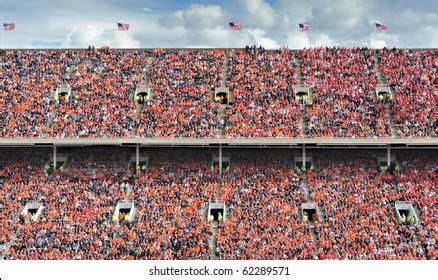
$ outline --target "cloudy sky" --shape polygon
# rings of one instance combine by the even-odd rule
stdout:
[[[144,0],[0,0],[0,19],[4,22],[15,22],[17,27],[15,31],[4,32],[4,48],[82,48],[92,45],[99,47],[105,44],[115,48],[190,47],[241,47],[247,45],[262,45],[267,48],[276,48],[284,46],[291,48],[300,48],[324,45],[361,46],[380,48],[386,46],[424,48],[438,48],[438,0],[432,0],[256,0],[225,0],[221,1],[199,0],[188,1]],[[243,27],[242,31],[229,31],[228,21],[240,21]],[[131,27],[128,32],[117,31],[116,22],[130,23]],[[386,23],[390,28],[385,32],[376,32],[374,22]],[[297,25],[304,22],[311,24],[310,32],[297,32]]]

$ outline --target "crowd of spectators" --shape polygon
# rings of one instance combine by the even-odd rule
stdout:
[[[0,152],[0,244],[5,244],[12,240],[18,227],[19,214],[23,209],[24,205],[29,202],[37,201],[42,188],[41,182],[44,182],[46,178],[43,168],[44,162],[44,149],[37,151],[34,149],[20,150],[12,148],[2,148]]]
[[[0,152],[0,245],[15,239],[7,254],[7,259],[208,259],[212,229],[203,209],[218,196],[228,207],[225,220],[219,223],[217,234],[217,258],[222,259],[434,259],[438,257],[436,247],[437,234],[436,223],[437,202],[436,195],[437,168],[436,151],[410,151],[396,152],[397,168],[380,170],[377,163],[378,150],[350,151],[320,151],[312,154],[315,165],[306,174],[310,199],[318,205],[320,210],[312,223],[316,235],[312,236],[311,225],[300,217],[299,206],[304,202],[310,202],[305,189],[303,173],[294,170],[291,165],[293,152],[289,150],[228,150],[224,152],[231,157],[231,166],[225,170],[223,178],[219,180],[217,167],[212,161],[212,151],[199,149],[148,149],[141,152],[148,154],[149,162],[135,177],[128,173],[128,162],[133,150],[125,148],[61,148],[59,157],[68,156],[67,169],[48,172],[44,167],[50,158],[50,149],[25,149],[3,148]],[[397,219],[394,207],[395,200],[412,204],[419,213],[418,225],[402,223]],[[133,202],[136,208],[135,220],[114,220],[113,213],[118,202]],[[28,202],[41,202],[44,210],[36,221],[20,214]]]
[[[385,111],[385,105],[374,100],[373,96],[377,83],[377,79],[374,66],[373,50],[365,48],[320,47],[312,49],[303,49],[298,52],[305,86],[312,88],[313,104],[307,107],[308,123],[307,129],[310,137],[385,137],[390,135],[390,128]]]
[[[80,150],[67,151],[72,163],[68,168],[68,172],[62,172],[56,171],[51,174],[42,175],[32,183],[38,186],[38,194],[32,199],[43,204],[43,212],[36,221],[20,219],[20,224],[16,232],[17,238],[8,253],[8,259],[105,259],[110,249],[112,236],[115,226],[110,220],[116,203],[125,199],[127,178],[125,178],[123,172],[115,172],[115,155],[110,156],[110,150],[105,154],[98,150]],[[90,165],[93,160],[97,162],[104,157],[111,158],[106,166],[102,161],[97,165]],[[92,170],[96,171],[97,167],[101,176],[94,176],[88,172]],[[125,161],[125,157],[119,153],[119,161]],[[118,152],[113,149],[114,155]],[[40,167],[44,166],[40,162]],[[23,203],[20,207],[24,207]]]
[[[218,112],[219,104],[213,102],[212,93],[215,87],[219,86],[224,60],[224,50],[197,51],[191,50],[157,50],[153,61],[149,68],[148,77],[149,85],[153,92],[153,96],[144,106],[139,120],[138,137],[183,137],[210,138],[217,137],[218,131],[219,116]]]
[[[66,67],[64,61],[69,53],[62,51],[24,51],[16,50],[14,51],[6,51],[5,59],[0,68],[0,91],[2,98],[0,99],[1,115],[0,137],[42,137],[47,128],[50,115],[50,93],[55,90],[58,85],[62,83]]]
[[[133,96],[137,85],[145,79],[147,61],[149,56],[149,51],[137,51],[115,50],[107,48],[75,51],[70,53],[71,72],[67,81],[71,88],[72,93],[68,99],[59,98],[52,108],[55,113],[48,136],[65,138],[72,137],[87,137],[91,138],[102,137],[130,137],[135,127],[136,113],[136,106]]]
[[[438,163],[437,161],[438,155],[436,151],[416,151],[414,152],[404,152],[396,155],[397,160],[400,162],[402,167],[400,172],[395,173],[395,177],[397,184],[396,188],[391,196],[391,200],[398,200],[414,205],[418,211],[420,220],[420,225],[417,229],[417,238],[423,249],[423,256],[428,259],[438,259],[437,243],[438,237],[437,221],[438,205],[437,195],[438,169]]]
[[[381,70],[388,83],[396,93],[395,102],[392,108],[392,112],[397,132],[401,137],[436,137],[438,130],[437,121],[437,97],[438,77],[437,70],[438,66],[434,65],[435,53],[429,50],[425,51],[402,49],[382,49],[379,54]]]
[[[336,151],[330,152],[318,153],[316,170],[308,173],[309,188],[313,199],[321,207],[323,218],[315,222],[318,239],[318,259],[420,259],[429,258],[422,245],[424,240],[417,234],[424,231],[420,227],[414,228],[404,224],[400,224],[395,214],[394,206],[395,198],[403,198],[399,196],[394,196],[394,187],[391,183],[392,175],[386,172],[378,172],[376,155],[369,152],[358,153],[357,151],[340,153]],[[429,179],[416,181],[418,189],[423,181],[430,185]],[[424,238],[431,238],[431,235],[423,234]],[[424,212],[430,214],[433,208]],[[429,242],[429,249],[435,243]]]
[[[244,50],[231,50],[229,68],[229,86],[232,93],[231,106],[226,110],[225,125],[225,136],[231,138],[266,137],[295,137],[302,136],[300,106],[293,96],[292,86],[295,82],[292,53],[286,49],[276,52],[266,51],[261,48],[249,47]]]
[[[138,223],[125,223],[118,230],[118,237],[112,240],[112,245],[109,258],[114,259],[207,259],[209,255],[209,242],[211,231],[210,225],[203,215],[202,208],[206,206],[207,202],[212,201],[216,194],[217,178],[217,171],[211,169],[211,153],[204,150],[190,149],[171,151],[162,149],[148,152],[150,159],[150,168],[142,171],[137,176],[131,199],[135,201],[137,209]]]
[[[309,137],[387,137],[391,135],[389,119],[387,115],[385,102],[380,102],[373,96],[377,82],[375,67],[375,57],[379,59],[382,74],[395,93],[395,98],[389,101],[397,135],[404,137],[435,137],[437,133],[436,109],[437,66],[434,52],[402,49],[384,49],[377,51],[366,48],[320,48],[303,49],[294,54],[291,50],[267,51],[260,47],[251,47],[229,50],[229,67],[227,75],[223,75],[225,50],[116,50],[105,47],[99,49],[91,48],[84,50],[11,50],[5,52],[4,62],[0,68],[0,90],[3,95],[0,104],[2,108],[0,137],[88,137],[93,138],[110,137],[182,137],[213,138],[218,136],[218,130],[224,125],[225,137],[232,138],[265,137],[302,137],[302,119],[306,119]],[[293,98],[292,89],[296,82],[297,70],[294,65],[296,61],[300,61],[304,83],[312,92],[312,105],[307,106],[303,115],[297,100]],[[220,105],[212,98],[214,87],[229,86],[231,94],[223,125],[219,116]],[[133,95],[138,85],[146,85],[151,89],[152,97],[148,96],[141,111]],[[72,91],[70,95],[61,97],[55,90],[68,85]],[[221,76],[229,78],[221,82]]]
[[[225,174],[222,180],[221,201],[226,203],[230,208],[230,216],[220,226],[217,236],[217,254],[219,259],[313,259],[315,245],[309,228],[298,218],[298,206],[305,201],[305,193],[302,183],[302,177],[291,170],[290,159],[287,155],[287,151],[278,151],[244,151],[231,153],[232,163],[231,170]]]

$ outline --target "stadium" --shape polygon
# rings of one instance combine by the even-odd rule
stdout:
[[[346,259],[374,260],[395,259],[437,259],[437,107],[438,62],[436,49],[384,49],[325,47],[296,50],[266,50],[262,47],[248,46],[240,49],[112,49],[108,47],[64,50],[4,50],[1,54],[0,84],[2,115],[0,135],[0,255],[2,259],[34,260],[97,259],[152,259],[156,260],[257,259],[301,260]]]

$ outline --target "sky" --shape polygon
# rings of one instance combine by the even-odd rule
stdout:
[[[0,19],[4,23],[16,23],[16,30],[4,32],[2,44],[6,48],[85,48],[91,45],[98,47],[105,45],[114,48],[208,48],[243,47],[247,45],[261,45],[268,49],[287,47],[292,49],[322,46],[354,46],[378,48],[386,47],[413,48],[438,48],[438,0],[299,0],[225,0],[221,1],[199,0],[182,0],[178,1],[156,0],[0,0]],[[242,23],[242,31],[233,31],[228,28],[229,21]],[[386,32],[377,32],[374,22],[384,23],[390,27]],[[128,32],[117,31],[117,22],[131,24]],[[308,23],[311,27],[310,32],[298,32],[298,23]]]

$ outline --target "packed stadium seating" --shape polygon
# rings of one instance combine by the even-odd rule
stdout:
[[[240,138],[255,137],[293,137],[302,136],[300,107],[292,94],[292,88],[295,81],[292,53],[286,50],[277,52],[268,52],[260,48],[253,48],[244,50],[231,50],[230,55],[230,89],[233,94],[232,104],[226,113],[225,126],[225,137],[236,137]]]
[[[7,51],[5,61],[0,70],[0,91],[2,94],[1,102],[2,122],[0,133],[0,137],[41,137],[46,130],[48,124],[50,113],[50,91],[54,90],[63,80],[63,75],[65,72],[65,66],[64,59],[69,54],[59,51]]]
[[[223,186],[221,192],[223,201],[230,205],[230,219],[225,221],[218,232],[218,247],[217,251],[219,259],[314,259],[314,244],[310,231],[301,221],[298,217],[298,205],[305,201],[305,197],[300,175],[296,174],[291,168],[287,151],[273,151],[267,150],[251,151],[230,154],[233,162],[231,171],[222,178]]]
[[[144,79],[144,73],[149,53],[142,51],[121,51],[104,48],[100,50],[91,50],[71,52],[70,62],[73,66],[68,82],[73,92],[66,102],[63,98],[59,98],[53,109],[55,113],[52,125],[49,132],[49,136],[66,138],[67,137],[130,137],[135,125],[136,113],[136,104],[130,96],[135,90],[136,86]]]
[[[364,48],[317,48],[292,51],[285,49],[277,51],[267,51],[262,48],[232,49],[226,55],[224,50],[115,50],[104,47],[100,49],[76,50],[8,50],[0,70],[0,89],[4,97],[0,102],[2,109],[0,136],[9,138],[22,137],[92,138],[167,137],[216,138],[221,128],[218,103],[212,101],[212,92],[216,86],[229,86],[232,96],[225,112],[224,136],[228,138],[277,137],[302,137],[303,120],[310,137],[385,137],[392,136],[389,112],[393,117],[396,135],[402,137],[435,137],[437,132],[436,118],[437,114],[436,102],[437,68],[433,62],[436,56],[434,51],[384,49],[377,51]],[[388,113],[385,109],[385,104],[372,97],[377,83],[374,63],[378,60],[383,75],[396,94]],[[312,90],[312,105],[308,104],[304,113],[300,112],[300,107],[292,94],[297,75],[302,75],[304,84]],[[134,97],[135,89],[143,83],[153,91],[153,96],[139,109]],[[55,95],[55,89],[67,85],[71,88],[71,93],[68,97]],[[222,75],[225,58],[229,59],[227,75]],[[300,71],[296,66],[296,61],[300,61]],[[221,81],[222,76],[229,78]]]
[[[418,234],[417,238],[419,245],[423,251],[421,255],[429,259],[438,259],[437,242],[437,230],[436,225],[437,219],[436,214],[438,209],[437,192],[438,173],[437,160],[437,156],[436,152],[425,151],[427,152],[401,152],[396,155],[403,167],[401,172],[395,174],[395,178],[397,183],[397,187],[390,200],[398,200],[405,201],[417,206],[421,217],[421,226],[418,230]]]
[[[0,237],[0,244],[5,244],[11,241],[18,226],[19,213],[27,202],[38,200],[38,195],[41,191],[46,177],[43,169],[44,161],[43,157],[47,150],[41,149],[37,150],[31,149],[22,150],[12,149],[1,149],[0,156]]]
[[[433,51],[420,51],[393,49],[384,49],[380,51],[381,67],[382,71],[388,82],[388,84],[395,88],[396,98],[392,111],[398,134],[404,137],[425,137],[436,136],[438,131],[437,120],[437,93],[438,81],[437,66],[433,65],[435,55]]]
[[[351,49],[343,48],[322,48],[305,49],[298,52],[301,63],[305,86],[313,88],[313,105],[307,107],[308,119],[308,130],[311,137],[384,137],[390,135],[389,124],[384,109],[384,105],[373,100],[372,96],[377,84],[376,74],[374,68],[373,50],[355,48]]]
[[[203,51],[183,50],[175,51],[157,51],[149,72],[150,86],[153,90],[153,97],[144,107],[139,120],[139,127],[137,135],[141,137],[196,137],[211,138],[217,136],[217,128],[219,121],[218,108],[219,104],[212,102],[212,89],[219,85],[224,56],[224,52],[220,50]]]
[[[436,213],[438,209],[436,200],[437,162],[436,150],[424,151],[399,151],[394,154],[401,167],[393,172],[379,170],[376,158],[381,150],[350,151],[340,150],[325,151],[320,149],[310,152],[316,166],[305,173],[293,169],[291,163],[294,150],[270,149],[234,149],[225,151],[231,157],[231,165],[220,179],[216,166],[211,164],[212,149],[146,149],[150,160],[147,168],[134,175],[128,169],[131,149],[111,147],[63,148],[59,151],[69,159],[64,170],[49,171],[44,167],[51,154],[47,148],[2,148],[0,155],[0,210],[0,244],[13,243],[5,256],[9,259],[207,259],[211,253],[209,246],[212,229],[202,209],[217,196],[228,205],[227,219],[218,225],[216,256],[221,259],[436,259]],[[399,222],[395,216],[394,201],[410,202],[418,211],[420,217],[419,224],[413,227]],[[132,221],[113,220],[113,212],[118,202],[134,202],[137,208],[136,219]],[[311,225],[302,220],[298,210],[302,202],[317,203],[321,211]],[[35,222],[19,214],[28,202],[42,202],[44,210]],[[309,198],[305,192],[304,181],[308,181]]]
[[[111,217],[114,205],[124,197],[123,173],[117,172],[115,154],[119,157],[119,162],[127,161],[122,155],[120,150],[104,151],[97,149],[85,150],[74,151],[70,154],[72,163],[64,173],[55,172],[52,176],[44,178],[42,174],[40,179],[33,178],[32,184],[37,184],[39,193],[32,197],[33,201],[42,202],[45,208],[44,213],[37,221],[25,221],[20,219],[20,224],[16,233],[17,239],[9,251],[8,258],[15,259],[104,259],[109,249],[112,231]],[[107,165],[103,162],[103,158],[111,159]],[[42,171],[42,165],[32,168]],[[97,166],[95,162],[100,162]]]
[[[194,149],[177,151],[155,150],[148,155],[152,158],[151,167],[137,175],[131,199],[135,199],[138,210],[139,221],[134,224],[124,224],[118,230],[118,237],[112,240],[112,245],[109,257],[119,259],[207,259],[209,254],[208,241],[210,237],[210,226],[202,215],[200,210],[208,201],[212,200],[216,190],[217,174],[210,170],[209,161],[212,155],[201,150]]]
[[[15,139],[22,138],[44,146],[0,148],[0,258],[17,259],[248,259],[437,259],[437,154],[435,142],[437,134],[437,73],[435,50],[415,50],[351,48],[316,48],[293,51],[285,49],[269,51],[262,48],[189,50],[183,49],[128,50],[91,47],[85,50],[7,50],[0,66],[0,107],[1,113],[0,140],[9,140],[8,145],[22,145]],[[138,167],[133,161],[134,147],[129,145],[140,138],[153,138],[159,146],[171,138],[184,138],[195,143],[194,138],[206,139],[208,144],[227,143],[238,146],[243,138],[270,138],[274,142],[281,138],[296,138],[300,141],[339,137],[349,146],[353,138],[378,138],[379,143],[389,137],[400,138],[407,142],[420,137],[433,149],[422,151],[390,146],[397,163],[395,168],[380,168],[377,158],[385,156],[380,148],[338,150],[334,148],[306,146],[313,168],[293,168],[293,158],[303,150],[280,148],[222,148],[230,161],[221,174],[211,158],[218,155],[217,147],[173,148],[140,147],[150,160]],[[395,202],[410,203],[420,218],[417,224],[405,224],[396,217]],[[223,202],[226,206],[225,220],[211,223],[207,211],[209,202]],[[394,91],[394,98],[379,100],[374,94],[380,78]],[[114,215],[119,203],[134,203],[136,211],[134,220],[125,219],[126,214]],[[21,212],[30,202],[40,203],[45,207],[37,220]],[[306,202],[316,205],[319,211],[310,222],[304,220],[301,205]],[[308,87],[311,92],[311,102],[303,102],[293,95],[296,85]],[[229,87],[230,95],[227,104],[222,104],[213,98],[216,87]],[[67,160],[55,168],[51,163],[53,148]],[[143,102],[138,102],[136,92],[139,87],[147,88],[150,94]],[[114,138],[131,138],[116,147]],[[96,138],[107,146],[89,146]],[[58,88],[68,88],[69,94],[60,95]],[[66,138],[79,138],[67,143]]]
[[[385,172],[379,173],[377,166],[376,155],[370,152],[360,152],[356,151],[341,153],[334,151],[322,153],[317,156],[317,170],[308,174],[309,186],[313,198],[322,209],[325,219],[316,224],[318,239],[318,259],[427,259],[436,258],[436,254],[431,247],[436,243],[433,239],[434,231],[430,225],[431,213],[437,211],[437,203],[427,199],[427,195],[432,195],[437,189],[431,190],[432,170],[436,169],[436,160],[426,168],[421,166],[423,172],[429,174],[416,182],[416,187],[421,188],[419,184],[425,183],[425,200],[419,201],[420,195],[413,189],[406,189],[399,194],[395,194],[394,187],[391,183],[392,175]],[[410,202],[419,207],[422,203],[426,207],[421,216],[425,218],[421,225],[413,229],[400,223],[395,219],[394,204],[396,200]],[[397,175],[411,172],[408,165],[406,170]],[[411,160],[420,161],[413,156]],[[409,197],[414,197],[415,199],[405,200]],[[428,247],[427,252],[422,246]]]

